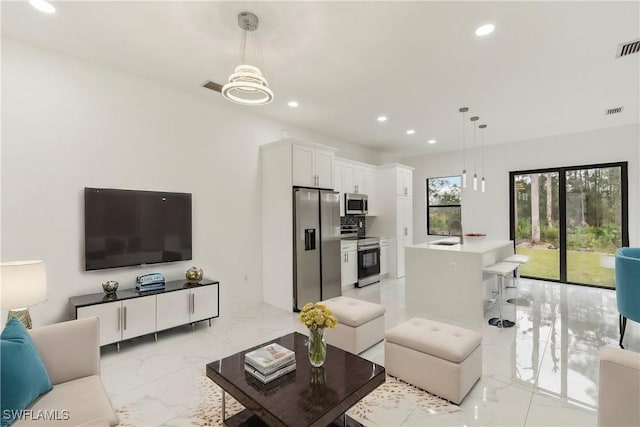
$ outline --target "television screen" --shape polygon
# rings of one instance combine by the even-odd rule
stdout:
[[[85,267],[86,271],[118,267],[188,260],[192,259],[192,225],[191,194],[147,191],[89,188],[85,188]]]

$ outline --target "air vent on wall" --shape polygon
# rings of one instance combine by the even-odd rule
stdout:
[[[640,38],[635,40],[619,44],[616,54],[616,57],[622,57],[631,54],[640,52]]]
[[[605,115],[611,115],[620,113],[623,111],[624,107],[621,106],[619,107],[608,109],[605,110]]]

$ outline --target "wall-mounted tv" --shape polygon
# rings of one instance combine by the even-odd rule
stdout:
[[[192,259],[192,214],[191,193],[181,193],[92,188],[85,188],[84,196],[85,200],[85,270],[91,270],[188,260]]]

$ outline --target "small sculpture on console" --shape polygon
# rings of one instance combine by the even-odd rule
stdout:
[[[203,270],[197,267],[193,266],[186,271],[186,278],[189,283],[199,283],[203,278]]]

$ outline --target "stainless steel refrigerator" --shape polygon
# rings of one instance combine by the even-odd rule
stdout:
[[[307,302],[317,302],[341,295],[340,228],[339,193],[334,191],[303,188],[294,188],[293,192],[294,208],[294,291],[294,310],[299,311]]]

